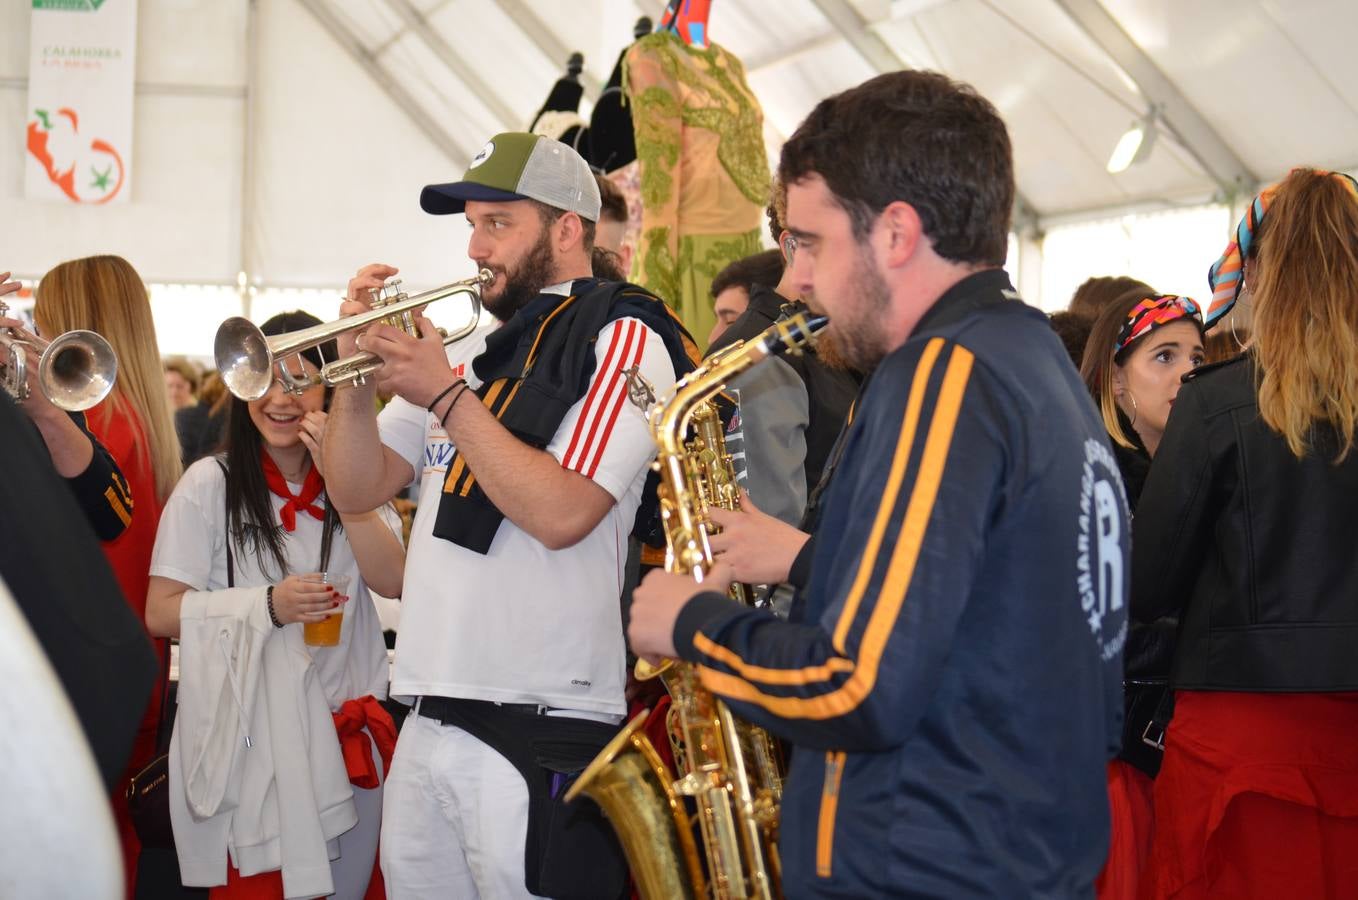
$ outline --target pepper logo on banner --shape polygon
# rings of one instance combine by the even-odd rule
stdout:
[[[83,204],[120,204],[129,201],[133,190],[134,116],[137,2],[133,0],[32,0],[24,176],[25,194],[31,199]]]
[[[105,140],[95,138],[85,146],[79,132],[78,118],[75,111],[63,107],[53,116],[44,110],[34,110],[35,119],[27,124],[27,150],[42,166],[49,180],[73,201],[87,203],[105,203],[117,196],[125,181],[125,170],[123,160],[117,149]],[[77,181],[77,172],[83,173]]]

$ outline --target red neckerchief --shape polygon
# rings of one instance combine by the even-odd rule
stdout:
[[[324,520],[324,509],[314,503],[324,489],[324,482],[314,464],[308,470],[300,494],[293,496],[287,482],[277,465],[266,450],[261,449],[261,460],[266,483],[271,492],[286,501],[279,511],[280,522],[285,531],[294,532],[296,527],[296,515],[298,510],[308,513],[317,520]]]

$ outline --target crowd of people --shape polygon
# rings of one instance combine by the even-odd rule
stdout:
[[[206,887],[214,897],[623,897],[628,869],[609,825],[589,801],[565,802],[567,788],[632,715],[657,706],[654,688],[628,676],[630,656],[691,662],[704,688],[791,748],[778,826],[782,889],[788,897],[1343,897],[1358,883],[1358,769],[1346,753],[1358,736],[1358,671],[1348,650],[1358,612],[1358,571],[1342,538],[1358,474],[1358,184],[1344,174],[1300,167],[1258,195],[1196,301],[1121,275],[1093,278],[1053,317],[1024,304],[1003,270],[1015,191],[1010,136],[993,105],[968,87],[931,72],[888,73],[820,102],[783,147],[767,214],[774,249],[735,263],[714,280],[709,357],[806,309],[831,319],[814,352],[765,363],[732,382],[724,427],[745,488],[739,510],[711,509],[713,567],[702,581],[644,563],[661,530],[650,464],[657,451],[635,385],[661,396],[705,359],[665,299],[627,282],[626,209],[571,147],[528,132],[495,134],[459,180],[426,186],[418,201],[427,214],[464,216],[472,229],[466,256],[495,277],[480,292],[490,322],[448,347],[421,315],[418,334],[380,323],[279,361],[289,372],[258,399],[238,399],[183,360],[161,360],[144,283],[126,260],[106,255],[61,263],[38,282],[33,320],[42,335],[89,328],[109,339],[120,361],[113,393],[83,415],[55,408],[37,384],[21,404],[0,396],[0,415],[18,421],[10,471],[29,491],[64,480],[72,498],[43,498],[79,553],[101,540],[105,559],[53,565],[41,521],[2,557],[2,574],[65,684],[102,770],[124,853],[127,896],[170,896]],[[176,869],[152,871],[128,806],[127,785],[164,753]],[[46,600],[75,591],[113,617],[100,654],[78,657]],[[397,267],[374,261],[351,277],[339,315],[360,314]],[[382,360],[364,384],[326,385],[322,365],[361,351]],[[390,669],[372,594],[401,598],[401,625]],[[266,336],[320,324],[303,312],[264,322]],[[176,710],[166,709],[170,639],[179,640]],[[406,538],[391,503],[409,489],[418,504]],[[768,586],[755,607],[730,600],[732,583]]]

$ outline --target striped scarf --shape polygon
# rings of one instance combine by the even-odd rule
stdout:
[[[1204,319],[1204,328],[1210,328],[1233,308],[1243,284],[1243,266],[1258,230],[1280,184],[1273,184],[1263,189],[1251,203],[1236,228],[1234,237],[1222,255],[1209,269],[1209,281],[1211,297]],[[1358,198],[1358,183],[1350,176],[1337,172],[1323,173],[1340,179]]]

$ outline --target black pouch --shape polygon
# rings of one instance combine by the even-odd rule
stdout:
[[[586,798],[569,804],[563,799],[570,785],[615,735],[619,727],[583,719],[540,715],[486,702],[460,699],[444,702],[440,720],[461,728],[500,753],[523,776],[530,796],[525,847],[525,887],[530,893],[560,900],[613,900],[624,896],[628,886],[628,870],[622,847],[598,805]]]
[[[624,897],[628,886],[628,868],[618,839],[598,805],[586,797],[567,803],[564,796],[581,771],[563,772],[549,767],[554,763],[539,758],[546,784],[541,794],[530,791],[530,807],[539,796],[543,797],[537,810],[530,809],[530,832],[527,843],[526,887],[531,893],[560,900],[607,900]]]

